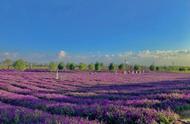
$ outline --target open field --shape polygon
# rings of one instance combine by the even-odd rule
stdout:
[[[190,108],[190,74],[164,73],[156,73],[134,74],[127,74],[103,73],[103,72],[91,74],[87,72],[67,72],[60,73],[61,80],[55,80],[55,73],[45,72],[28,72],[6,71],[0,71],[0,122],[4,124],[15,123],[21,123],[25,124],[32,123],[50,123],[81,124],[111,123],[114,124],[150,124],[161,123],[165,124],[176,123],[182,123],[179,121],[183,118],[187,119],[189,117],[187,113]]]

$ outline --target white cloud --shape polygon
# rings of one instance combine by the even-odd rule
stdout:
[[[0,55],[1,60],[6,59],[16,59],[18,57],[18,53],[14,52],[1,52]]]
[[[108,54],[106,54],[105,57],[108,58],[111,56]]]
[[[60,59],[65,58],[66,54],[66,52],[62,50],[58,53],[58,58]]]
[[[66,54],[65,51],[61,50],[57,55],[54,53],[42,53],[38,52],[34,53],[26,53],[6,52],[0,52],[0,60],[3,60],[7,58],[14,60],[22,58],[28,61],[33,62],[47,63],[50,61],[59,61],[64,58],[64,62],[74,62],[78,63],[80,62],[89,63],[93,63],[97,61],[107,63],[112,63],[110,62],[119,63],[125,62],[126,59],[129,64],[138,64],[149,65],[153,63],[160,65],[170,65],[175,62],[175,65],[190,65],[190,50],[158,50],[150,51],[152,50],[147,50],[136,52],[131,51],[116,53],[104,53],[98,52],[92,53],[74,54],[76,53],[70,54]]]
[[[175,65],[190,65],[190,50],[156,50],[152,51],[148,50],[144,50],[144,51],[135,52],[131,52],[131,54],[127,54],[129,55],[122,53],[124,54],[118,54],[118,58],[121,58],[121,60],[127,58],[127,60],[131,63],[145,64],[148,65],[154,63],[160,65],[172,65],[170,64],[175,63]]]

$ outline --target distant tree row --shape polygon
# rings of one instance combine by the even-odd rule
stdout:
[[[134,72],[141,71],[154,71],[173,72],[177,72],[190,71],[190,67],[186,66],[154,66],[156,65],[145,66],[134,64],[136,65],[130,65],[124,64],[122,63],[118,65],[113,63],[108,64],[110,65],[105,65],[104,63],[96,62],[95,64],[93,63],[89,64],[81,63],[77,64],[73,63],[69,63],[65,64],[62,62],[60,63],[50,63],[49,65],[49,69],[50,71],[54,71],[58,69],[59,70],[71,70],[90,71],[109,71],[113,72],[120,71],[136,71]]]
[[[160,66],[150,65],[149,67],[140,65],[132,65],[124,64],[122,63],[118,65],[118,64],[111,63],[108,65],[98,62],[89,64],[81,63],[77,64],[73,63],[69,63],[59,62],[60,63],[55,62],[51,62],[48,64],[32,64],[25,61],[21,59],[15,61],[9,60],[11,59],[7,59],[3,61],[2,61],[0,65],[0,68],[9,69],[14,69],[18,70],[23,71],[27,69],[47,69],[51,71],[55,71],[60,70],[60,71],[67,70],[71,70],[90,71],[108,71],[112,72],[121,71],[132,71],[136,72],[141,71],[162,71],[167,72],[165,71],[172,72],[179,72],[190,71],[190,67],[186,66]]]
[[[93,63],[90,64],[80,63],[79,64],[71,63],[64,64],[63,62],[59,63],[54,63],[56,62],[52,63],[52,61],[49,65],[49,70],[52,71],[56,71],[57,69],[61,71],[64,70],[73,70],[88,71],[86,70],[91,71],[109,71],[113,72],[120,71],[136,71],[149,70],[148,67],[139,65],[133,65],[135,66],[123,64],[116,65],[118,64],[111,63],[108,65],[103,64],[105,63],[96,62],[95,64]],[[153,69],[152,71],[154,71]]]
[[[4,60],[1,64],[5,69],[12,69],[13,68],[17,70],[23,71],[28,68],[26,67],[28,66],[26,61],[25,61],[21,59],[17,60],[13,62],[12,60],[8,59]]]

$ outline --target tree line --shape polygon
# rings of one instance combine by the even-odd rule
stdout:
[[[123,64],[125,63],[117,64],[114,63],[106,64],[99,62],[89,64],[83,63],[75,64],[77,63],[68,62],[70,63],[58,62],[51,62],[47,64],[33,64],[28,62],[21,59],[15,61],[9,60],[11,59],[7,59],[3,61],[0,64],[1,69],[13,69],[23,71],[27,69],[45,69],[51,71],[55,71],[59,70],[60,71],[69,70],[92,71],[104,71],[119,72],[117,71],[124,72],[131,72],[140,73],[146,71],[171,71],[175,72],[179,71],[183,72],[186,71],[190,71],[190,67],[186,66],[158,66],[151,64],[153,65],[148,66],[144,66],[135,64],[136,65]]]

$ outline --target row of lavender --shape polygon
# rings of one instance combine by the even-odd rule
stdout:
[[[13,121],[27,123],[29,122],[40,123],[43,121],[47,123],[125,123],[147,124],[156,123],[171,123],[176,121],[180,118],[175,112],[180,112],[183,108],[188,109],[190,95],[189,92],[190,85],[187,74],[180,74],[158,73],[135,75],[124,75],[108,73],[89,74],[87,73],[74,73],[70,74],[66,73],[62,73],[62,79],[58,81],[54,80],[54,73],[8,72],[4,73],[0,73],[0,101],[7,106],[12,106],[13,110],[10,109],[10,113],[6,114],[1,113],[1,121],[6,122]],[[9,117],[12,111],[17,114],[12,116],[13,120]],[[36,111],[43,114],[33,115]],[[22,112],[30,113],[30,115],[24,114]],[[63,120],[59,120],[60,116]]]

